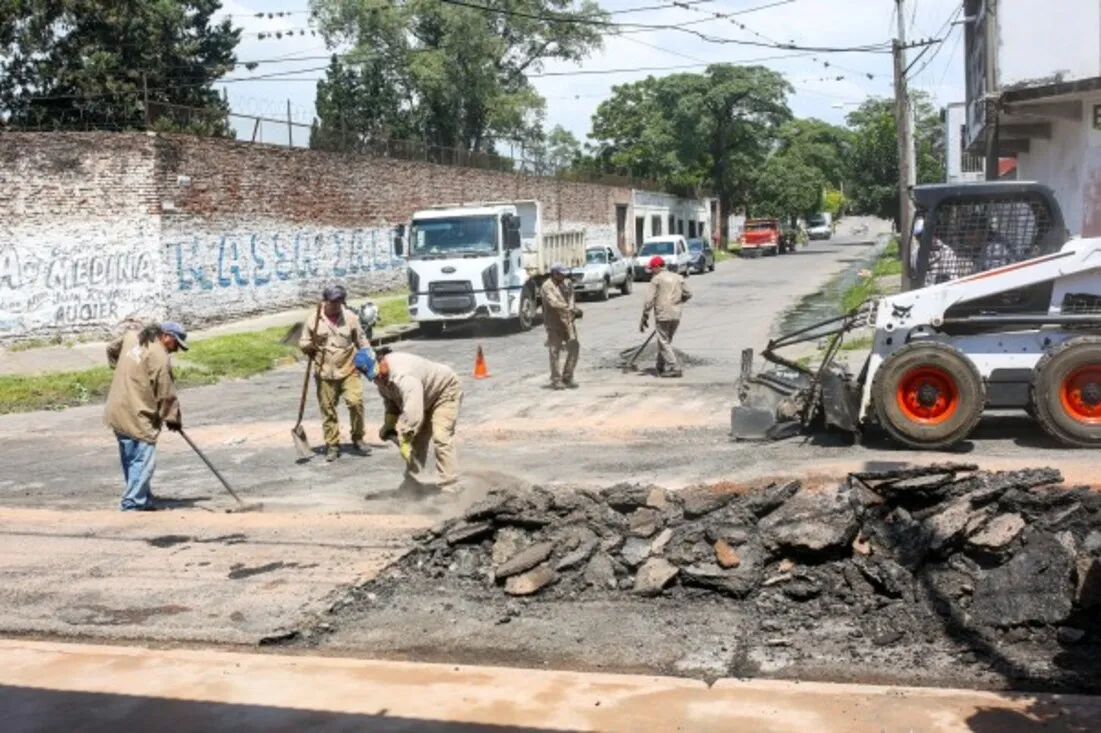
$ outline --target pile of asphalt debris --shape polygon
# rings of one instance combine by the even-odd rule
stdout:
[[[653,368],[659,352],[656,337],[648,342],[640,352],[641,343],[629,349],[622,350],[616,357],[600,359],[597,363],[598,368],[611,369],[623,368],[633,357],[635,366],[641,371]],[[704,358],[692,355],[673,346],[673,350],[682,367],[694,367],[710,364],[709,360]],[[638,351],[638,357],[634,356]]]
[[[643,598],[725,597],[751,603],[777,632],[794,606],[813,605],[812,622],[825,616],[863,617],[865,633],[875,646],[887,646],[945,625],[979,631],[992,642],[1021,640],[1046,633],[1063,645],[1087,643],[1101,630],[1093,619],[1101,600],[1101,495],[1084,488],[1064,488],[1057,470],[982,472],[975,465],[947,464],[923,468],[853,474],[834,488],[803,488],[797,480],[740,491],[737,487],[699,487],[671,493],[654,486],[621,484],[600,492],[581,490],[561,492],[540,488],[492,494],[458,517],[417,535],[417,547],[368,586],[416,579],[449,579],[477,590],[530,600],[597,599],[623,593]]]

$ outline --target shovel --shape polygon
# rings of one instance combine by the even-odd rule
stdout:
[[[227,510],[228,513],[243,512],[261,511],[263,506],[261,503],[245,504],[223,476],[213,465],[205,455],[182,429],[178,431],[181,436],[202,460],[218,479],[226,490],[236,501],[239,506],[235,509]]]
[[[302,459],[309,459],[314,455],[306,435],[302,423],[307,395],[311,370],[313,363],[313,357],[309,357],[307,363],[301,395],[297,421],[291,432],[297,454]],[[321,303],[317,307],[312,333],[316,335],[321,313]]]

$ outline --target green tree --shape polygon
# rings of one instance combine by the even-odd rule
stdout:
[[[846,157],[852,145],[853,133],[844,128],[832,125],[816,118],[791,120],[778,133],[779,151],[817,170],[826,181],[835,188],[843,184],[847,172]]]
[[[792,117],[786,101],[791,88],[780,74],[762,66],[710,65],[704,74],[677,74],[615,87],[611,98],[599,106],[593,120],[594,157],[604,171],[654,179],[674,188],[698,192],[705,187],[715,192],[724,212],[748,202],[770,152],[774,151],[780,127]]]
[[[310,147],[336,151],[363,151],[392,139],[402,140],[412,137],[416,129],[407,102],[401,97],[400,87],[389,66],[376,56],[368,57],[358,62],[342,60],[334,54],[324,80],[318,81],[316,99],[317,118],[311,130]]]
[[[582,147],[580,142],[572,133],[561,126],[557,124],[545,137],[540,130],[538,135],[531,149],[526,157],[533,162],[534,172],[541,174],[555,174],[570,170],[578,164],[582,155]]]
[[[597,19],[606,17],[593,0],[584,0],[576,11],[572,0],[480,0],[489,11],[431,0],[398,0],[385,6],[374,0],[311,0],[322,33],[330,44],[352,44],[352,58],[370,58],[382,67],[379,72],[386,81],[386,89],[362,89],[363,106],[392,105],[395,98],[402,100],[401,112],[406,115],[417,137],[429,145],[478,152],[494,152],[498,143],[505,140],[528,141],[538,125],[543,102],[526,75],[539,69],[547,59],[579,61],[601,45],[599,27],[569,21],[582,17]],[[331,109],[320,116],[320,126],[333,128]]]
[[[754,217],[773,217],[790,221],[801,216],[805,217],[820,210],[826,181],[821,171],[795,156],[785,153],[780,153],[771,157],[762,169],[754,194],[754,201],[749,213]]]
[[[148,119],[160,130],[184,130],[203,134],[230,135],[227,104],[212,84],[235,67],[235,52],[240,32],[226,19],[212,24],[213,15],[221,9],[221,0],[0,0],[0,121],[0,127],[74,129],[140,129]],[[147,92],[150,105],[146,111],[144,101]]]
[[[892,99],[872,98],[848,115],[847,122],[854,135],[849,157],[848,178],[850,185],[847,190],[854,212],[898,220],[899,212],[899,166],[898,133]],[[943,129],[938,113],[925,93],[913,93],[912,101],[915,121],[914,127],[917,165],[916,178],[918,184],[944,181],[943,157],[944,144]]]

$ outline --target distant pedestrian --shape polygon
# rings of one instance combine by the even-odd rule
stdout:
[[[419,486],[428,455],[429,444],[434,446],[438,488],[449,493],[458,493],[457,463],[453,443],[456,424],[463,396],[462,386],[456,373],[449,367],[409,353],[394,353],[386,346],[376,352],[363,348],[355,355],[355,368],[365,377],[374,382],[385,405],[385,419],[379,434],[380,441],[395,440],[406,463],[405,484]]]
[[[682,305],[692,297],[686,286],[684,278],[667,268],[663,257],[655,256],[649,261],[648,268],[652,274],[650,292],[645,305],[639,331],[645,332],[648,327],[650,312],[654,312],[656,337],[658,342],[657,372],[660,377],[680,378],[683,373],[672,344],[673,339],[680,323],[682,312]],[[674,263],[670,262],[669,266],[674,267]]]
[[[551,385],[552,389],[574,388],[578,386],[574,378],[574,374],[579,356],[579,342],[575,321],[582,316],[582,312],[576,305],[574,290],[568,278],[568,268],[560,264],[554,264],[551,268],[550,276],[542,285],[541,296],[551,373]],[[560,362],[563,349],[566,353],[564,365]]]
[[[170,354],[187,349],[187,333],[180,324],[173,321],[126,332],[107,347],[108,364],[114,371],[105,411],[105,423],[115,432],[126,489],[121,501],[122,511],[151,511],[156,509],[151,487],[156,461],[156,444],[163,426],[175,432],[182,429],[182,417],[170,365]]]
[[[327,461],[332,462],[340,457],[340,430],[337,409],[340,398],[343,397],[349,412],[352,448],[361,455],[370,455],[372,449],[364,443],[364,407],[362,383],[355,371],[354,358],[358,349],[370,348],[370,344],[361,327],[358,316],[346,306],[346,289],[338,284],[326,287],[322,294],[322,311],[315,334],[313,319],[308,319],[299,346],[308,357],[315,359],[317,397],[322,419]]]

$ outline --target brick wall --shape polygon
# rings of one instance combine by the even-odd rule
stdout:
[[[390,230],[417,210],[431,205],[492,200],[535,199],[541,201],[548,230],[583,228],[592,244],[616,243],[616,205],[631,206],[630,189],[496,172],[195,137],[105,133],[30,133],[0,135],[0,343],[43,337],[105,333],[121,319],[133,315],[154,318],[171,316],[193,327],[312,302],[326,283],[342,280],[355,293],[379,292],[404,284],[403,264],[390,256]]]
[[[0,135],[0,341],[101,332],[128,316],[140,312],[155,318],[164,314],[163,270],[158,245],[158,205],[153,175],[155,138],[144,135],[63,134],[31,133]]]

